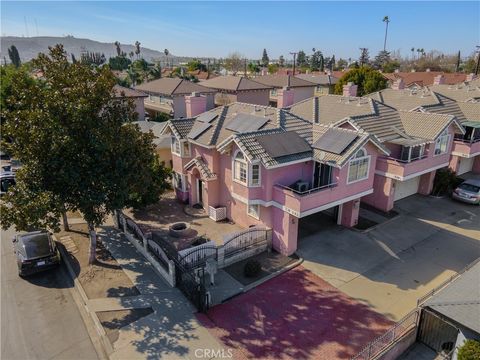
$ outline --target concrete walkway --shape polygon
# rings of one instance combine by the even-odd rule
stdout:
[[[139,290],[140,295],[120,298],[91,299],[88,306],[91,311],[108,311],[151,307],[154,312],[133,322],[126,326],[120,328],[118,339],[112,344],[114,351],[110,356],[112,359],[196,359],[195,350],[200,349],[222,349],[221,345],[199,323],[194,315],[195,309],[178,289],[169,287],[157,274],[152,267],[123,235],[115,229],[110,227],[99,228],[99,237],[127,275]]]

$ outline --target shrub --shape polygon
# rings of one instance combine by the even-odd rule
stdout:
[[[439,169],[436,173],[433,186],[432,195],[438,196],[447,194],[451,192],[459,183],[455,173],[450,169]]]
[[[208,240],[207,238],[203,236],[200,236],[196,238],[191,244],[192,247],[198,246],[204,244],[208,242]]]
[[[252,259],[247,261],[244,267],[244,275],[247,277],[254,277],[258,276],[261,270],[261,265],[259,261],[255,260]]]
[[[466,340],[463,345],[459,348],[458,352],[458,356],[457,359],[460,360],[476,360],[480,359],[480,342],[475,340]]]

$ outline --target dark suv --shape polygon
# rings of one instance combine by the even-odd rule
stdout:
[[[26,233],[16,235],[13,240],[14,246],[14,251],[17,258],[18,272],[20,276],[23,276],[39,272],[57,266],[60,262],[60,254],[53,239],[48,231],[43,230]]]

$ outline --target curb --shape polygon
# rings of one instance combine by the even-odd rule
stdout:
[[[63,246],[58,246],[60,253],[69,275],[74,284],[75,293],[79,295],[80,299],[75,299],[81,315],[96,351],[101,359],[109,359],[109,354],[113,353],[114,349],[107,336],[95,312],[90,311],[88,307],[88,302],[89,300],[81,284],[76,275],[70,262],[70,254],[65,249]],[[89,331],[93,325],[94,329],[95,327],[97,338],[93,339],[94,334]],[[54,235],[53,236],[53,240],[61,244]]]

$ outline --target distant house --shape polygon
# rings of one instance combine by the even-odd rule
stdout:
[[[291,75],[266,75],[255,77],[253,80],[257,82],[273,88],[270,92],[270,104],[279,108],[286,107],[303,100],[313,97],[317,86],[317,84],[305,80]]]
[[[460,83],[465,82],[468,74],[460,73],[446,73],[438,71],[428,71],[424,72],[405,72],[383,73],[382,75],[392,84],[397,80],[401,78],[404,81],[405,87],[418,86],[427,86],[435,84],[444,84],[451,85]]]
[[[139,121],[133,123],[138,125],[140,129],[143,133],[147,133],[151,131],[155,137],[153,141],[156,148],[156,152],[158,155],[161,162],[168,168],[172,168],[171,142],[171,136],[162,134],[167,122],[161,122],[161,123],[150,121]]]
[[[273,87],[262,84],[242,76],[233,76],[227,75],[225,76],[221,76],[208,80],[202,82],[201,85],[207,87],[216,91],[215,100],[215,104],[218,106],[226,105],[235,102],[240,102],[261,105],[269,105],[270,91]]]
[[[325,74],[300,74],[295,77],[317,84],[315,91],[315,96],[319,96],[329,94],[333,94],[335,85],[338,81],[338,79],[331,75]]]
[[[163,78],[140,84],[134,88],[141,91],[148,95],[144,102],[145,109],[152,118],[159,113],[166,113],[176,118],[188,117],[187,105],[187,97],[194,93],[199,97],[205,98],[205,108],[201,112],[214,108],[214,95],[216,91],[205,87],[196,83],[178,78]]]
[[[148,97],[145,93],[132,89],[116,85],[115,84],[114,89],[117,97],[121,98],[126,97],[134,99],[136,112],[138,113],[138,120],[143,121],[145,117],[144,99]]]

